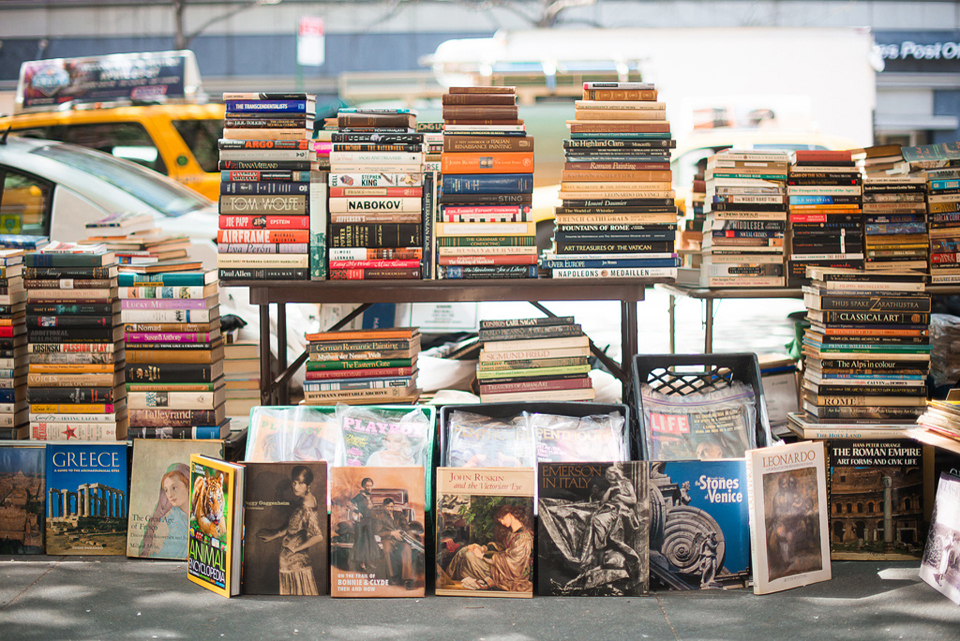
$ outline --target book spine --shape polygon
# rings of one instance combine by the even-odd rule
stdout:
[[[118,400],[115,388],[111,387],[81,387],[71,388],[67,387],[61,388],[34,387],[27,390],[27,398],[32,403],[100,403],[111,404]]]
[[[219,217],[219,226],[221,230],[243,229],[248,230],[309,230],[309,216],[300,215],[288,216],[260,215],[225,215]]]
[[[550,338],[564,336],[579,336],[583,334],[581,325],[572,323],[552,324],[526,326],[516,326],[481,328],[479,332],[479,342],[540,338]]]
[[[485,265],[455,266],[438,266],[438,276],[443,279],[474,279],[497,278],[538,278],[538,265]]]
[[[28,314],[25,319],[25,323],[28,328],[48,328],[71,327],[112,327],[116,319],[113,314],[106,316],[69,316],[65,315],[57,316],[38,315]]]
[[[342,391],[390,389],[395,388],[405,390],[413,385],[412,377],[393,377],[389,378],[370,380],[343,381],[319,383],[311,386],[311,392]]]
[[[401,279],[421,279],[421,270],[418,266],[417,268],[352,268],[348,269],[340,268],[330,268],[330,280],[378,280]]]
[[[328,199],[328,187],[325,179],[311,183],[310,203],[311,207],[309,243],[309,279],[315,281],[326,280],[329,274],[328,269],[328,257],[327,253],[328,241],[327,235],[329,224]]]
[[[84,441],[114,441],[125,436],[123,426],[118,430],[118,423],[94,423],[90,424],[59,422],[31,422],[30,427],[31,439],[43,441],[73,440]]]
[[[425,280],[434,280],[436,276],[436,238],[437,208],[438,210],[436,183],[438,172],[431,170],[424,172],[424,187],[422,201],[423,237],[422,241],[423,255],[421,278]]]
[[[255,196],[287,196],[304,195],[309,192],[309,183],[301,182],[240,182],[222,181],[220,185],[220,195]]]
[[[233,170],[231,171],[221,170],[220,175],[221,181],[248,182],[276,181],[295,182],[309,182],[311,177],[311,171],[295,170]]]
[[[221,172],[226,171],[230,172],[250,170],[259,171],[308,171],[316,165],[309,160],[220,160],[217,167]]]
[[[126,377],[128,381],[135,382],[209,382],[222,372],[223,365],[221,360],[219,367],[205,364],[182,364],[176,363],[157,365],[127,363],[126,368]]]
[[[204,299],[214,294],[217,289],[208,289],[208,286],[131,286],[131,287],[119,287],[118,294],[121,299]]]
[[[307,346],[307,351],[312,354],[316,353],[354,351],[354,352],[374,350],[409,350],[411,345],[411,340],[352,340],[346,341],[334,340],[310,341]],[[355,360],[368,360],[366,359],[352,359]]]
[[[484,193],[492,194],[507,193],[532,193],[533,187],[532,174],[526,173],[519,174],[488,174],[474,175],[466,174],[462,175],[442,176],[442,193],[459,194]]]
[[[309,116],[282,118],[270,118],[242,117],[233,114],[225,118],[223,125],[225,129],[299,129],[303,130],[312,129],[315,120],[314,116]],[[238,141],[227,139],[223,139],[219,141],[221,145],[220,149],[236,149],[237,147],[222,146],[223,143],[242,142],[254,142],[252,141]],[[269,141],[272,142],[285,142],[298,143],[302,141]]]
[[[242,99],[238,100],[225,99],[226,113],[231,114],[247,112],[254,113],[294,113],[312,114],[315,110],[315,101],[304,98],[302,99],[285,99],[251,100]]]
[[[414,367],[397,367],[393,368],[376,368],[361,370],[342,370],[320,371],[307,371],[304,378],[308,381],[348,378],[383,377],[394,376],[411,376],[414,370]]]
[[[407,212],[418,213],[422,212],[422,197],[393,198],[371,197],[342,197],[340,198],[329,198],[328,206],[330,213],[379,212]]]
[[[587,389],[592,387],[591,379],[587,376],[581,378],[540,381],[530,381],[511,383],[480,384],[479,389],[481,394],[519,393],[524,392],[534,393],[541,391]]]
[[[211,306],[206,297],[205,299],[125,299],[121,300],[121,311],[134,310],[208,310]]]
[[[421,241],[422,233],[422,224],[360,223],[356,224],[330,224],[330,246],[335,248],[346,247],[397,247],[401,248],[406,247],[418,246]]]
[[[382,360],[378,359],[376,360],[350,361],[327,361],[325,362],[308,360],[306,366],[307,371],[357,370],[366,369],[378,369],[401,368],[412,367],[412,359],[392,359]]]
[[[112,387],[118,383],[118,377],[114,374],[55,374],[27,373],[27,385],[42,387],[48,386],[53,387]]]
[[[220,215],[243,214],[308,215],[307,196],[300,195],[222,195],[219,200],[219,211]]]
[[[422,186],[422,175],[418,172],[411,171],[399,173],[358,173],[330,172],[327,182],[329,187],[334,188],[413,188]]]
[[[127,429],[127,438],[142,438],[155,439],[159,438],[172,439],[218,439],[223,438],[222,433],[223,428],[219,425],[210,425],[206,426],[170,426],[160,427],[132,426]]]
[[[220,244],[217,248],[219,254],[262,254],[266,255],[283,254],[289,254],[306,255],[309,251],[309,243],[253,243],[251,244]]]
[[[220,278],[224,280],[309,280],[309,270],[300,268],[222,268],[218,270]]]
[[[595,278],[599,279],[606,278],[677,278],[677,268],[604,268],[602,269],[554,269],[552,276],[556,278]]]
[[[28,333],[28,341],[32,343],[83,343],[87,342],[104,343],[114,343],[118,338],[114,327],[110,327],[102,329],[69,328],[49,328],[39,329],[29,328]]]
[[[127,411],[131,427],[188,427],[198,425],[210,425],[219,423],[217,410],[195,409],[136,409],[132,408]]]

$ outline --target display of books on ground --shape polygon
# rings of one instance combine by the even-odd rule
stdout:
[[[321,332],[306,335],[309,356],[306,365],[306,379],[304,383],[304,399],[308,405],[407,403],[415,403],[421,392],[417,387],[417,359],[420,349],[420,334],[418,328],[388,328],[366,330]]]
[[[330,239],[330,280],[420,279],[423,275],[425,206],[432,206],[432,200],[424,199],[424,191],[431,192],[433,185],[424,183],[423,133],[416,133],[416,114],[407,109],[344,109],[339,110],[337,119],[338,131],[332,134],[333,149],[330,155],[329,197]]]
[[[791,242],[787,273],[787,286],[798,287],[808,282],[806,267],[864,268],[862,194],[862,178],[850,151],[799,150],[793,152],[788,181],[789,223]]]
[[[24,249],[0,249],[0,279],[4,292],[0,297],[0,390],[0,436],[3,440],[29,438],[29,422],[27,400],[27,372],[28,366],[27,347],[26,294],[22,278]]]
[[[564,141],[565,160],[559,197],[563,204],[555,210],[556,226],[552,246],[542,254],[540,264],[546,275],[555,278],[634,278],[639,277],[676,279],[679,260],[675,252],[677,213],[671,182],[670,151],[675,145],[663,102],[657,102],[657,89],[650,83],[602,83],[584,82],[582,99],[575,104],[575,120],[567,120],[571,138]]]
[[[226,109],[223,136],[219,142],[221,182],[219,206],[218,259],[219,277],[223,280],[306,280],[310,278],[311,232],[316,231],[317,241],[326,231],[324,175],[319,172],[314,144],[311,140],[316,106],[315,96],[303,93],[241,93],[223,93]],[[325,260],[316,266],[325,276]],[[318,254],[326,253],[317,247]]]
[[[230,433],[230,422],[225,414],[224,353],[219,314],[219,283],[215,271],[203,272],[176,272],[145,275],[120,274],[121,313],[125,324],[127,397],[130,410],[130,436],[138,438],[225,438]]]
[[[481,344],[477,373],[481,402],[565,400],[593,400],[595,394],[589,374],[589,340],[572,317],[553,317],[549,318],[496,321],[481,321],[479,333]]]
[[[25,256],[24,285],[27,290],[27,337],[29,360],[27,379],[31,438],[37,440],[65,440],[108,441],[126,438],[128,424],[126,394],[123,387],[124,367],[123,329],[118,296],[117,263],[115,255],[102,245],[85,245],[55,242]]]
[[[784,285],[784,238],[786,226],[786,201],[788,158],[786,152],[764,151],[727,151],[708,157],[706,173],[706,197],[699,285],[706,287],[778,287]]]
[[[442,178],[440,213],[435,229],[438,259],[437,277],[445,279],[537,278],[536,225],[530,216],[533,187],[534,157],[533,139],[527,136],[523,120],[519,119],[515,87],[487,86],[483,87],[451,87],[443,97],[443,150],[440,163]]]

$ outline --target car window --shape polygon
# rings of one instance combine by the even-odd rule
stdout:
[[[114,123],[102,123],[67,125],[54,128],[54,139],[75,144],[94,149],[137,163],[163,174],[169,173],[153,140],[141,124],[130,122],[116,122]]]
[[[210,203],[206,199],[190,190],[137,166],[119,161],[110,156],[94,153],[82,148],[55,144],[35,148],[31,153],[47,157],[95,176],[127,192],[165,215],[169,217],[177,217],[205,207]]]
[[[203,171],[210,173],[217,171],[219,158],[218,141],[223,128],[223,121],[215,119],[194,119],[188,120],[172,120],[173,125],[190,149]]]
[[[15,169],[0,165],[0,233],[49,236],[50,210],[52,200],[53,184],[37,177],[26,174]]]

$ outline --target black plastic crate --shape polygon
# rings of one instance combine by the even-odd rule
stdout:
[[[632,440],[635,451],[640,453],[640,460],[649,460],[649,451],[643,428],[644,415],[640,387],[642,383],[646,383],[659,393],[672,396],[684,396],[729,388],[733,382],[748,384],[753,388],[756,410],[756,421],[753,446],[765,447],[771,444],[772,439],[757,357],[755,353],[721,353],[717,354],[684,354],[636,355],[632,362],[633,398],[637,419],[632,427],[633,431]]]

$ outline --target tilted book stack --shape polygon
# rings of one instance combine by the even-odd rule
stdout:
[[[700,285],[707,287],[776,287],[784,285],[784,238],[786,226],[786,189],[788,157],[784,152],[725,151],[708,158],[706,175],[706,197]]]
[[[219,208],[218,257],[219,277],[224,280],[308,280],[311,276],[311,243],[326,239],[325,190],[311,137],[315,112],[315,96],[303,93],[223,93],[226,106],[223,137],[219,142],[221,181]],[[319,265],[315,265],[323,278],[326,272]]]
[[[903,173],[903,158],[900,144],[890,144],[886,145],[878,145],[865,148],[861,151],[852,153],[852,157],[857,163],[865,177],[883,177]]]
[[[26,351],[26,294],[22,277],[23,249],[2,249],[0,253],[0,281],[2,288],[0,295],[0,440],[23,439],[29,436],[26,375],[28,361]]]
[[[928,253],[926,181],[922,176],[865,177],[863,181],[863,201],[865,266],[867,270],[911,270],[926,271],[928,264]]]
[[[955,143],[903,148],[903,158],[910,170],[926,180],[928,192],[927,200],[928,204],[930,279],[930,284],[951,284],[960,283],[960,153],[955,148]]]
[[[415,132],[416,114],[404,109],[341,109],[337,118],[338,132],[332,135],[333,149],[330,155],[331,171],[329,179],[330,245],[330,280],[349,280],[420,279],[422,274],[424,201],[423,134]]]
[[[323,332],[306,335],[308,356],[304,386],[305,403],[309,405],[335,405],[339,403],[354,405],[415,403],[421,394],[416,384],[417,360],[420,349],[420,334],[418,328],[386,328],[368,330]]]
[[[810,326],[805,332],[803,340],[805,363],[802,388],[803,408],[810,417],[821,422],[857,420],[912,423],[924,410],[927,391],[926,382],[930,359],[929,328],[931,297],[924,292],[924,274],[899,272],[869,272],[810,267],[811,284],[804,287],[804,301],[807,307]]]
[[[798,287],[808,282],[806,267],[826,267],[859,268],[864,267],[862,192],[861,177],[850,151],[800,150],[794,152],[788,180],[789,214],[791,245],[787,268],[787,286]]]
[[[27,290],[27,339],[30,356],[27,393],[30,405],[31,438],[35,440],[65,440],[110,441],[126,438],[128,425],[125,392],[123,388],[124,356],[123,329],[119,312],[116,256],[101,245],[81,245],[54,242],[23,258],[26,266],[24,284]]]
[[[552,248],[543,253],[540,266],[553,278],[623,278],[649,277],[676,278],[679,261],[674,251],[677,217],[670,166],[670,149],[675,146],[663,102],[658,102],[655,86],[648,83],[585,82],[582,100],[576,102],[575,120],[567,121],[571,137],[564,144],[566,158],[559,195],[562,205],[556,209],[556,225]]]
[[[593,400],[595,394],[589,374],[591,367],[588,361],[590,353],[589,340],[572,317],[553,317],[549,318],[494,321],[481,321],[479,333],[481,344],[477,375],[481,402],[534,401],[561,401]]]
[[[437,277],[446,279],[537,278],[536,235],[535,224],[530,217],[534,167],[533,138],[527,136],[524,123],[519,119],[514,87],[497,86],[493,87],[453,87],[443,96],[444,140],[441,157],[442,193],[439,218],[435,228],[438,250]]]
[[[223,373],[223,342],[220,330],[219,305],[219,285],[215,271],[203,272],[176,272],[147,275],[120,274],[120,297],[125,326],[127,367],[126,378],[130,425],[129,436],[139,438],[225,438],[229,433],[229,419],[225,418],[225,391]]]
[[[79,244],[101,244],[116,255],[122,270],[139,271],[159,271],[164,269],[163,265],[182,265],[188,261],[188,251],[192,241],[185,235],[161,235],[161,229],[156,226],[153,215],[148,213],[121,212],[86,224],[87,233],[92,234],[85,239],[78,241]],[[174,269],[188,267],[168,267]]]

